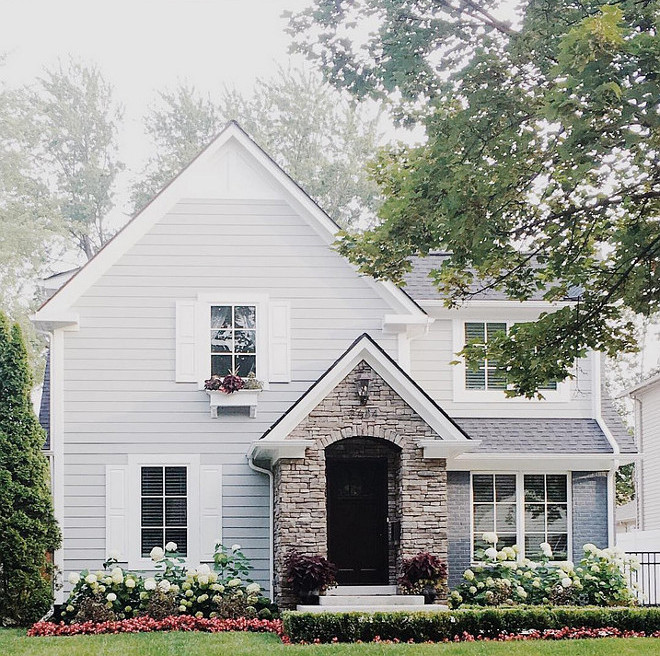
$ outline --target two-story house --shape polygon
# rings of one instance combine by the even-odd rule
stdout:
[[[613,542],[614,468],[630,459],[636,448],[619,426],[602,413],[600,356],[592,354],[577,363],[574,378],[545,390],[545,400],[505,399],[504,384],[491,363],[485,361],[477,372],[450,363],[467,339],[483,339],[553,307],[542,300],[515,303],[496,293],[483,294],[455,311],[446,308],[427,275],[446,256],[438,254],[416,261],[403,289],[364,277],[332,248],[337,225],[233,122],[92,260],[56,292],[34,317],[51,335],[49,422],[55,507],[65,537],[55,559],[63,573],[98,567],[110,550],[118,550],[129,568],[150,568],[149,550],[172,540],[192,563],[211,561],[215,543],[240,544],[255,566],[254,577],[284,605],[292,601],[283,579],[283,559],[289,549],[324,555],[338,565],[340,584],[395,584],[399,561],[426,549],[448,560],[451,583],[459,579],[486,531],[496,531],[502,545],[518,544],[523,554],[536,556],[541,542],[550,542],[557,560],[578,558],[584,542],[605,546]],[[203,389],[210,374],[226,375],[231,369],[260,381],[263,387],[226,394]]]

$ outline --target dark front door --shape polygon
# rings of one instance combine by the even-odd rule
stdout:
[[[372,584],[387,584],[388,578],[387,499],[388,495],[387,472],[387,458],[372,459],[346,459],[330,460],[326,461],[328,526],[328,559],[337,565],[338,571],[337,579],[339,584],[349,585]]]

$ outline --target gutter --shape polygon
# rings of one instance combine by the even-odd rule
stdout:
[[[268,476],[269,480],[269,585],[269,596],[272,603],[274,600],[274,486],[273,473],[271,470],[259,467],[254,464],[253,455],[253,449],[247,455],[248,466],[254,471]]]

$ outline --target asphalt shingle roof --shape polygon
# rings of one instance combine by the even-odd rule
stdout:
[[[415,256],[411,258],[412,270],[404,275],[404,289],[415,301],[434,300],[441,300],[445,298],[434,285],[429,275],[430,271],[438,268],[451,256],[445,252],[432,252],[425,257]],[[481,300],[511,300],[503,291],[488,289],[477,293],[473,298]],[[475,280],[470,289],[476,292],[484,285],[483,281]],[[544,291],[540,290],[531,296],[529,300],[542,300]]]
[[[632,453],[637,453],[637,447],[633,435],[628,431],[623,422],[611,399],[603,389],[601,397],[601,414],[603,421],[617,443],[621,453],[627,454]]]
[[[561,453],[612,453],[612,448],[595,419],[567,419],[501,418],[461,418],[455,417],[455,421],[471,438],[482,441],[478,452]]]

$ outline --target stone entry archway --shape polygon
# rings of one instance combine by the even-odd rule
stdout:
[[[295,606],[296,600],[285,579],[284,564],[286,553],[293,549],[309,555],[328,556],[326,480],[326,450],[329,446],[351,438],[367,438],[390,442],[400,450],[397,488],[396,517],[400,519],[400,540],[397,552],[398,559],[411,557],[421,551],[429,551],[446,560],[447,554],[446,459],[425,459],[419,441],[438,439],[437,434],[365,361],[361,361],[292,431],[286,439],[310,441],[304,458],[279,459],[274,468],[274,541],[275,577],[274,586],[277,602],[284,608]],[[369,405],[361,405],[355,394],[355,379],[368,373],[372,378]],[[391,572],[395,581],[397,573],[395,562]]]

